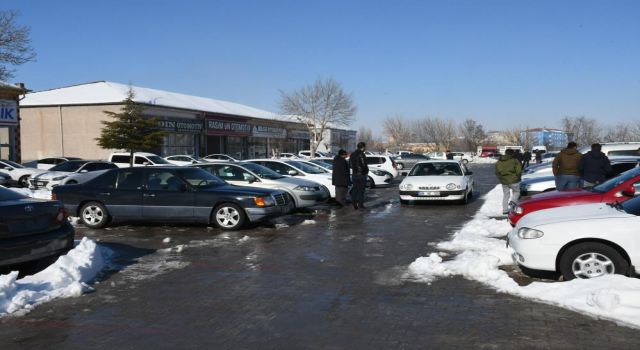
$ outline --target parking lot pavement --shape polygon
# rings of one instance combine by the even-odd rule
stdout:
[[[79,228],[79,234],[92,237],[111,250],[112,271],[95,286],[95,292],[76,298],[58,300],[39,306],[25,316],[0,318],[0,349],[150,349],[250,349],[260,349],[461,348],[547,349],[598,348],[637,349],[640,339],[636,330],[587,317],[559,308],[499,293],[478,283],[458,277],[437,280],[431,284],[413,283],[402,278],[408,264],[432,251],[430,244],[444,239],[475,213],[483,201],[475,199],[469,205],[439,204],[399,206],[396,187],[368,191],[368,209],[363,212],[324,206],[312,211],[279,219],[268,227],[260,226],[239,232],[227,233],[205,227],[125,226],[95,231]],[[478,195],[495,187],[492,166],[473,166]]]

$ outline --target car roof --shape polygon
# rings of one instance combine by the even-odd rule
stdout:
[[[454,160],[435,160],[431,159],[433,160],[426,160],[416,163],[416,165],[428,163],[449,163],[461,165],[460,161]]]
[[[155,154],[147,152],[133,152],[134,156],[138,155],[139,156],[157,156],[157,154]],[[120,156],[123,155],[128,156],[131,154],[128,152],[115,152],[110,155],[116,155]]]

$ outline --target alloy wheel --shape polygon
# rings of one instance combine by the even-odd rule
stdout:
[[[572,270],[574,275],[578,278],[593,278],[615,273],[615,266],[612,260],[608,257],[602,254],[593,252],[589,252],[578,256],[572,263]]]
[[[216,221],[221,227],[230,228],[237,226],[240,221],[240,214],[235,208],[231,207],[222,207],[217,211],[216,216]]]

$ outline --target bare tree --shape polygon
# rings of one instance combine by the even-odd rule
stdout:
[[[290,93],[281,92],[280,108],[285,115],[306,125],[311,135],[310,146],[311,156],[315,158],[315,153],[319,144],[323,141],[325,130],[332,126],[348,126],[355,120],[354,116],[358,108],[354,104],[352,95],[344,92],[340,84],[335,79],[330,78],[325,80],[318,79],[312,84],[301,88]]]
[[[413,127],[417,137],[420,142],[430,143],[434,143],[437,149],[444,147],[445,149],[449,149],[457,135],[455,122],[453,120],[427,117],[415,122]]]
[[[389,144],[393,146],[400,147],[404,145],[409,142],[412,138],[412,132],[410,123],[401,116],[394,116],[386,117],[383,121],[383,127],[384,133],[389,139]]]
[[[582,116],[578,117],[573,117],[565,116],[561,122],[563,128],[569,135],[569,139],[581,145],[586,145],[598,142],[601,137],[600,133],[601,129],[596,120]]]
[[[369,145],[372,143],[373,139],[372,130],[369,128],[363,126],[359,127],[359,128],[357,132],[357,139],[359,142],[363,142]]]
[[[18,13],[14,11],[0,11],[0,81],[7,81],[14,77],[14,70],[8,66],[15,66],[24,64],[35,59],[36,55],[30,45],[31,41],[29,36],[30,32],[30,28],[26,26],[21,26],[16,23],[16,18],[18,17]]]
[[[483,126],[476,121],[472,119],[465,119],[460,125],[459,129],[465,145],[467,151],[476,151],[477,148],[486,137],[486,133],[484,131]]]
[[[608,127],[604,132],[602,139],[605,142],[629,142],[640,141],[640,121],[636,121],[635,123],[623,123]]]

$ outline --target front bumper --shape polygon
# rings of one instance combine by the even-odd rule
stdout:
[[[260,208],[245,208],[245,211],[250,222],[258,222],[266,219],[280,216],[285,215],[293,211],[294,207],[294,203],[290,202],[285,205]]]
[[[443,190],[445,191],[400,191],[400,197],[402,200],[423,201],[451,200],[459,200],[464,199],[465,194],[465,190],[461,190],[451,191]],[[427,194],[431,192],[437,192],[437,194]]]
[[[9,266],[33,261],[52,256],[61,255],[73,248],[75,231],[72,225],[68,221],[56,230],[39,234],[26,236],[0,239],[0,266]]]
[[[302,208],[311,206],[319,204],[324,202],[329,199],[329,191],[322,191],[314,192],[302,191],[297,191],[293,193],[297,196],[298,207]]]
[[[514,252],[512,255],[513,261],[517,264],[533,270],[553,271],[557,270],[555,265],[556,261],[557,251],[550,246],[542,244],[541,239],[522,239],[517,236],[517,229],[514,228],[509,234],[507,238],[507,246],[512,248]]]

